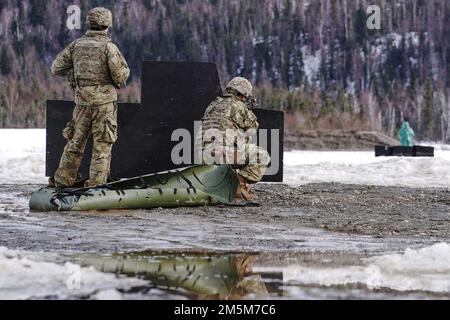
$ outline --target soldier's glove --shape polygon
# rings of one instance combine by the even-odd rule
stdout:
[[[251,109],[256,108],[258,106],[255,98],[250,96],[246,98],[246,102],[245,102],[248,108]]]
[[[66,74],[66,78],[69,83],[70,88],[73,90],[77,89],[76,88],[76,82],[73,69],[70,69]]]
[[[113,82],[113,86],[117,89],[122,89],[126,87],[127,86],[126,81],[124,81],[121,83]]]

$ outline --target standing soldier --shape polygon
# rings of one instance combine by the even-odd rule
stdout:
[[[53,74],[67,77],[72,80],[71,86],[74,90],[76,106],[73,113],[73,117],[64,130],[63,135],[68,141],[66,145],[57,170],[54,177],[54,185],[59,188],[70,187],[74,185],[83,156],[85,147],[88,137],[91,132],[93,136],[93,146],[88,185],[94,186],[106,183],[109,173],[112,147],[117,138],[117,89],[124,87],[130,73],[127,63],[118,48],[111,41],[107,33],[108,29],[112,24],[112,13],[104,7],[98,7],[89,11],[86,22],[89,28],[85,35],[69,44],[56,58],[51,69]]]
[[[268,152],[251,141],[251,137],[255,135],[259,126],[256,115],[252,111],[255,100],[252,95],[252,84],[246,79],[239,76],[230,81],[226,88],[226,94],[215,99],[208,107],[205,112],[196,142],[196,148],[203,163],[212,164],[230,164],[235,168],[239,181],[239,186],[237,191],[236,198],[250,201],[257,199],[257,195],[250,189],[249,185],[260,181],[270,161]]]

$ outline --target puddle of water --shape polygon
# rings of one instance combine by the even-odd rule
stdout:
[[[27,299],[208,299],[415,299],[450,299],[450,268],[448,262],[450,258],[450,245],[442,243],[416,250],[408,248],[404,253],[373,256],[357,252],[336,251],[248,253],[244,252],[214,252],[189,250],[151,251],[111,254],[80,254],[70,255],[54,253],[37,253],[32,251],[14,250],[0,247],[0,298]]]
[[[255,273],[251,268],[258,255],[245,253],[235,254],[171,253],[143,252],[145,253],[119,254],[108,256],[102,256],[93,254],[87,255],[77,255],[75,261],[83,265],[92,266],[98,271],[141,278],[149,281],[149,285],[141,288],[136,288],[129,293],[143,297],[151,297],[153,289],[166,290],[168,295],[175,292],[189,299],[218,299],[222,300],[229,299],[267,299],[271,297],[282,297],[282,272],[265,272]]]
[[[85,254],[76,255],[75,261],[85,266],[92,266],[98,271],[142,279],[148,281],[148,285],[134,288],[128,291],[123,291],[124,298],[150,299],[159,298],[172,298],[176,295],[186,299],[219,299],[223,300],[256,299],[450,299],[450,288],[444,279],[450,270],[444,270],[443,278],[434,278],[441,291],[430,285],[421,286],[421,277],[427,274],[409,274],[406,270],[402,277],[391,272],[395,267],[379,274],[378,285],[374,285],[374,261],[382,261],[392,259],[393,255],[389,256],[372,258],[342,252],[265,254],[251,253],[205,253],[176,251],[178,252],[147,252],[107,255]],[[398,286],[401,281],[409,282],[411,286]]]

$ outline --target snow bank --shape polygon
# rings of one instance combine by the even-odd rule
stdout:
[[[16,250],[11,250],[4,247],[0,247],[0,300],[7,299],[36,299],[50,297],[60,299],[67,299],[91,296],[95,299],[120,299],[122,294],[116,289],[128,289],[132,287],[146,284],[146,281],[133,278],[117,278],[115,275],[102,273],[97,271],[93,268],[82,268],[76,264],[68,263],[61,265],[51,262],[45,261],[45,257],[39,257],[39,254]]]
[[[358,152],[298,151],[286,152],[284,162],[284,182],[294,186],[299,184],[334,182],[348,184],[362,184],[384,186],[427,187],[441,187],[446,188],[450,187],[450,150],[445,146],[441,146],[436,149],[434,158],[422,157],[418,158],[400,157],[375,157],[373,152]]]
[[[367,264],[363,266],[329,267],[325,268],[294,265],[287,267],[283,269],[283,279],[285,283],[290,285],[305,284],[312,284],[324,286],[350,285],[363,284],[370,289],[388,288],[401,291],[409,291],[450,292],[450,246],[446,243],[439,243],[430,247],[426,247],[418,250],[408,249],[402,254],[392,254],[373,257],[366,260]],[[261,269],[260,271],[268,271],[269,269]]]
[[[46,183],[45,172],[45,129],[0,129],[0,183],[5,184]]]
[[[376,158],[373,152],[350,152],[338,151],[334,152],[310,151],[293,151],[284,153],[284,181],[289,184],[296,185],[311,183],[334,182],[348,184],[363,184],[384,186],[429,187],[450,187],[450,146],[442,145],[436,147],[435,158],[382,157]],[[45,184],[47,180],[45,176],[45,129],[0,129],[0,184],[28,184],[32,183]]]

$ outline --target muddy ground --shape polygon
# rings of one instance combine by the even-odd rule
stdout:
[[[420,189],[332,184],[314,184],[292,187],[282,184],[261,184],[254,186],[260,197],[258,207],[218,206],[206,207],[120,211],[29,213],[28,200],[32,191],[41,187],[36,185],[0,185],[0,246],[33,250],[78,252],[83,251],[110,252],[121,252],[150,249],[191,249],[257,251],[302,251],[310,249],[328,249],[337,250],[341,247],[349,250],[361,248],[367,251],[385,251],[384,246],[392,249],[392,240],[383,244],[383,239],[400,239],[399,250],[414,243],[446,241],[450,238],[450,191],[441,189]]]
[[[262,208],[286,210],[299,210],[303,212],[301,219],[302,225],[332,231],[376,236],[397,235],[412,237],[423,237],[450,238],[450,191],[443,189],[421,189],[333,184],[311,184],[294,188],[283,185],[275,185],[268,187],[260,184],[257,189],[261,195]],[[273,217],[277,219],[277,214]]]

